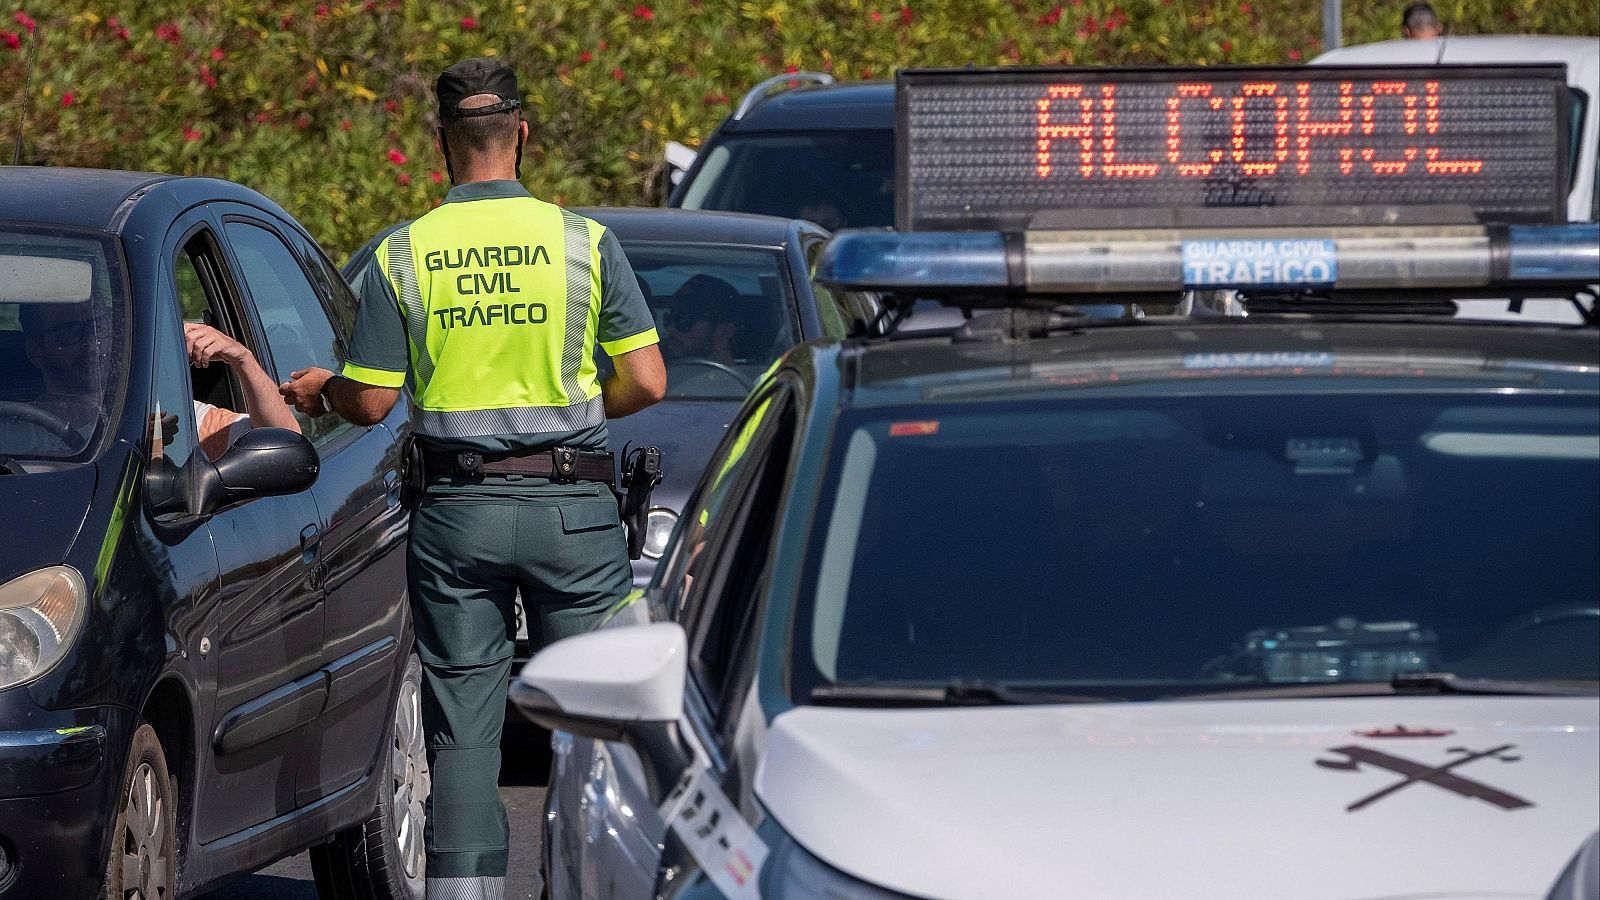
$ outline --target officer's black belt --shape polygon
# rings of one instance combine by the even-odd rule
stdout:
[[[614,458],[612,453],[583,450],[569,447],[558,447],[518,454],[487,454],[477,451],[428,451],[423,454],[428,477],[444,476],[515,475],[544,478],[559,483],[572,483],[578,481],[593,481],[615,486]]]

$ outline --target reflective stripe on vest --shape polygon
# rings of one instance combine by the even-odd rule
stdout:
[[[404,314],[414,377],[412,426],[418,433],[446,438],[575,431],[604,423],[604,412],[593,354],[599,321],[599,241],[604,232],[599,224],[529,196],[445,204],[388,236],[376,255]]]

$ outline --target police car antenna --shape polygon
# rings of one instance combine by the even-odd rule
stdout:
[[[40,36],[36,28],[30,37],[29,51],[25,71],[25,78],[22,103],[19,108],[17,131],[14,143],[12,165],[20,165],[24,135],[31,98],[31,83],[34,72]]]

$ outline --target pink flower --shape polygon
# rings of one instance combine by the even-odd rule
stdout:
[[[641,4],[635,6],[633,10],[634,17],[646,20],[652,20],[654,16],[653,11],[647,6]]]
[[[302,113],[296,117],[295,122],[296,127],[301,130],[304,130],[309,127],[311,120],[307,114]]]
[[[1224,40],[1221,44],[1221,48],[1224,53],[1231,53],[1234,48],[1230,40]]]
[[[603,40],[597,43],[597,49],[602,50],[602,51],[608,49],[608,43]]]
[[[280,29],[283,30],[290,28],[294,20],[294,16],[284,16],[280,18]]]
[[[1250,3],[1242,3],[1238,5],[1238,10],[1245,15],[1250,16],[1254,10]]]
[[[396,101],[392,99],[386,99],[383,104],[383,107],[386,112],[393,113],[397,112],[398,108],[398,105]]]
[[[1300,61],[1302,57],[1301,52],[1297,49],[1292,49],[1288,51],[1288,58],[1293,61]]]
[[[882,14],[877,11],[870,11],[869,16],[870,20],[874,22],[880,22],[882,19]]]
[[[130,31],[125,27],[117,27],[114,32],[115,36],[121,40],[126,41],[130,39]]]
[[[1048,12],[1038,17],[1037,24],[1045,26],[1055,25],[1059,20],[1062,14],[1063,10],[1062,6],[1057,5]]]
[[[19,49],[21,45],[20,37],[16,34],[8,31],[0,31],[0,43],[4,43],[10,49]]]
[[[37,23],[23,11],[19,11],[14,14],[13,19],[26,30],[27,34],[33,34]]]
[[[588,51],[582,51],[579,56],[580,61],[586,63],[592,61],[592,54]]]
[[[407,162],[407,158],[402,152],[392,149],[388,151],[387,157],[390,162],[395,165],[402,165]]]
[[[442,183],[443,177],[442,173],[436,170],[430,172],[430,178],[435,184]]]
[[[69,107],[73,105],[75,101],[75,94],[68,92],[62,96],[61,105],[64,107]]]
[[[913,14],[912,9],[908,6],[903,6],[900,10],[900,18],[903,25],[909,26],[913,21]]]
[[[321,4],[316,7],[315,14],[317,18],[326,18],[330,13],[329,7],[325,4]]]
[[[216,88],[218,84],[217,80],[211,72],[209,65],[201,64],[199,71],[200,79],[205,83],[208,88]]]
[[[181,29],[174,23],[164,23],[156,27],[155,33],[158,38],[176,46],[181,42]]]
[[[873,70],[870,68],[862,68],[860,75],[862,79],[869,79],[873,78]]]
[[[352,122],[348,119],[344,119],[339,122],[339,127],[342,131],[349,132],[352,130],[353,126]]]
[[[409,174],[401,172],[396,177],[396,179],[399,184],[403,186],[410,185],[412,180]]]
[[[461,29],[469,31],[474,29],[478,26],[475,18],[469,16],[461,18],[460,23]]]
[[[215,61],[220,61],[224,59],[225,55],[224,51],[219,48],[211,50],[210,57]]]
[[[799,66],[791,64],[784,68],[785,73],[795,73],[799,71]]]
[[[184,129],[183,137],[186,142],[199,141],[202,136],[199,131],[191,127]]]
[[[619,81],[624,80],[625,76],[624,70],[620,68],[614,68],[611,73],[614,78]]]

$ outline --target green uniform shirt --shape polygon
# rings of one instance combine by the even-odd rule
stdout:
[[[411,388],[413,428],[424,445],[437,450],[476,449],[490,452],[568,446],[604,450],[607,436],[593,357],[596,342],[612,357],[659,342],[652,315],[616,237],[596,223],[535,199],[515,180],[473,182],[453,188],[439,208],[386,234],[356,280],[359,306],[344,375],[362,383]]]

